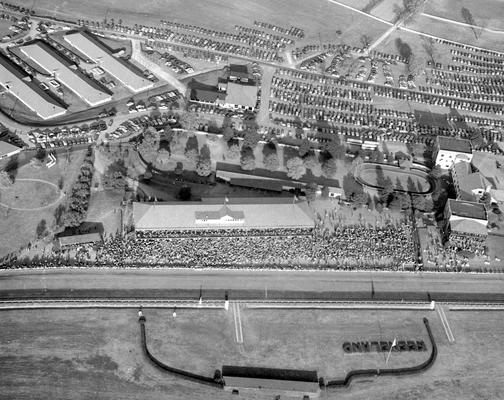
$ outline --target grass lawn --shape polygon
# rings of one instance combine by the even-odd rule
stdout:
[[[36,240],[36,227],[42,219],[46,220],[48,230],[52,231],[54,227],[54,211],[58,203],[40,210],[28,211],[18,211],[4,207],[0,207],[0,214],[2,218],[0,224],[0,257],[14,251]],[[63,193],[69,192],[71,186],[77,177],[85,154],[84,150],[70,152],[68,160],[65,153],[57,155],[58,163],[50,169],[45,167],[35,168],[29,163],[20,167],[17,172],[16,179],[38,179],[50,182],[55,185],[59,184],[60,177],[63,177]],[[18,199],[13,199],[13,204],[17,202],[24,208],[40,206],[44,201],[48,201],[48,195],[52,199],[53,195],[48,192],[50,185],[20,180],[14,187],[21,189]],[[5,194],[2,189],[2,199],[8,199]]]
[[[462,16],[461,9],[466,8],[470,11],[476,24],[490,29],[504,29],[504,22],[501,15],[503,4],[501,0],[481,0],[476,3],[476,2],[469,0],[437,0],[435,1],[427,1],[425,9],[426,13],[441,17],[455,20],[461,22],[466,22]]]
[[[383,0],[376,6],[371,10],[371,14],[378,17],[390,22],[395,22],[397,17],[395,9],[403,7],[403,4],[401,0]]]
[[[501,378],[504,373],[504,345],[501,339],[504,329],[499,312],[455,312],[444,309],[457,342],[449,344],[437,313],[428,311],[367,311],[253,310],[242,307],[241,314],[244,342],[242,346],[235,344],[233,312],[220,310],[178,310],[176,320],[172,316],[172,310],[145,310],[149,348],[156,357],[170,365],[209,375],[225,364],[318,369],[320,376],[339,379],[352,368],[385,366],[384,353],[345,354],[341,348],[343,341],[366,340],[421,339],[430,344],[421,318],[428,316],[438,348],[438,357],[433,367],[425,373],[408,377],[377,378],[323,394],[328,399],[446,399],[497,399],[504,388]],[[155,368],[142,353],[136,310],[39,310],[35,311],[3,311],[0,341],[0,388],[5,398],[71,399],[87,399],[95,397],[102,399],[157,399],[161,397],[185,399],[233,399],[231,394],[174,377]],[[427,359],[429,352],[416,353],[392,353],[388,366],[393,367],[412,365]],[[259,394],[248,398],[265,398]]]
[[[0,202],[6,207],[24,209],[29,210],[48,206],[58,200],[60,192],[58,188],[47,182],[42,182],[29,179],[17,179],[11,186],[4,188],[0,188]]]
[[[91,20],[103,20],[104,16],[117,20],[122,19],[124,24],[137,24],[157,25],[161,19],[166,19],[203,26],[214,29],[232,31],[235,25],[251,26],[254,20],[266,21],[281,26],[295,26],[305,29],[306,36],[302,43],[318,43],[320,34],[323,42],[333,42],[342,40],[351,44],[358,44],[361,36],[365,34],[373,38],[378,36],[386,30],[386,25],[333,3],[315,0],[308,2],[297,0],[279,0],[274,2],[263,0],[251,2],[244,0],[208,0],[203,3],[198,0],[152,0],[141,2],[133,0],[111,0],[107,1],[93,0],[83,3],[77,0],[71,0],[56,4],[50,0],[38,0],[35,9],[42,14],[51,15],[74,19],[83,18]],[[342,30],[342,35],[337,35],[336,30]],[[21,0],[15,0],[14,3],[19,4]]]
[[[492,50],[500,51],[504,51],[504,45],[502,39],[502,35],[488,32],[482,32],[481,35],[476,38],[471,28],[453,24],[437,20],[420,15],[411,23],[407,25],[407,27],[415,30],[437,36],[446,39],[477,46]]]

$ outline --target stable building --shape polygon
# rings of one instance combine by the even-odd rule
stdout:
[[[7,58],[0,54],[0,86],[4,88],[8,93],[12,95],[29,109],[42,119],[46,120],[60,116],[66,113],[66,108],[59,104],[30,79],[32,78],[20,70],[18,66],[13,63]]]
[[[471,142],[466,139],[460,139],[451,137],[437,136],[435,146],[433,157],[436,161],[436,165],[440,166],[443,170],[449,170],[456,162],[462,161],[471,162],[473,155]]]
[[[22,149],[10,143],[4,141],[0,141],[0,160],[6,159],[18,154],[22,151]]]
[[[112,100],[111,95],[99,89],[97,84],[95,84],[77,70],[77,65],[68,62],[49,46],[41,41],[36,42],[22,47],[20,51],[41,67],[47,75],[51,75],[88,104],[93,107],[106,103]]]
[[[101,68],[120,81],[124,85],[133,92],[136,93],[146,90],[154,86],[154,83],[138,74],[123,61],[115,57],[107,47],[93,35],[86,31],[79,31],[77,32],[68,34],[64,36],[64,40],[95,63]]]

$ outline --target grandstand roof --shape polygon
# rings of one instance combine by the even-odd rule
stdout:
[[[245,85],[229,82],[227,86],[227,94],[225,100],[226,103],[236,105],[255,108],[257,101],[258,88],[254,85]]]
[[[100,233],[95,232],[95,233],[78,234],[74,235],[63,236],[59,237],[59,241],[61,246],[65,246],[81,244],[92,243],[98,242],[102,240]]]
[[[267,198],[263,199],[231,199],[224,205],[224,199],[204,199],[200,202],[141,203],[135,202],[133,206],[134,223],[137,230],[165,230],[220,229],[247,228],[255,229],[278,228],[310,228],[314,227],[314,221],[309,215],[306,203],[302,202],[295,203],[291,198],[271,200]]]
[[[113,56],[106,46],[95,37],[87,32],[82,31],[65,35],[64,39],[73,46],[96,63],[103,69],[118,79],[123,84],[134,92],[139,92],[147,89],[153,86],[152,82],[136,73],[124,63],[120,60]]]
[[[96,106],[112,100],[111,96],[95,87],[76,71],[71,69],[71,64],[66,63],[64,59],[49,46],[39,41],[32,44],[21,47],[21,51],[27,55],[31,59],[43,68],[49,74],[54,73],[56,79],[62,83],[84,100],[88,104],[92,106]]]
[[[0,54],[0,85],[6,88],[7,90],[27,107],[43,119],[47,119],[56,117],[65,113],[66,109],[54,101],[41,89],[29,80],[27,81],[28,76],[24,74],[9,60],[4,56]]]

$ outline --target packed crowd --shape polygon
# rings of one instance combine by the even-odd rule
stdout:
[[[97,253],[97,262],[116,265],[141,264],[192,267],[223,267],[290,268],[294,267],[315,268],[340,268],[351,267],[400,269],[406,264],[414,262],[414,254],[411,236],[411,227],[407,225],[391,225],[380,228],[372,228],[361,226],[339,226],[330,231],[318,228],[314,231],[307,229],[278,229],[243,231],[212,231],[204,233],[200,231],[179,233],[181,231],[143,232],[127,239],[113,239],[99,246]]]
[[[269,229],[214,229],[186,230],[160,230],[138,231],[135,233],[137,239],[163,238],[186,237],[229,237],[252,236],[290,236],[309,235],[313,234],[313,229],[309,228],[295,228],[291,229],[275,228]]]
[[[486,251],[486,237],[479,235],[472,235],[466,234],[462,235],[452,232],[449,238],[449,245],[450,249],[458,252],[462,251],[471,253],[477,256],[485,255]]]

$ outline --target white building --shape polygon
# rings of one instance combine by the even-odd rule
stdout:
[[[22,149],[16,146],[6,142],[2,141],[0,141],[0,160],[8,158],[13,156],[21,152]]]
[[[436,138],[435,153],[434,151],[436,164],[445,170],[449,170],[456,162],[462,161],[471,162],[473,154],[472,153],[472,146],[470,140],[439,136]]]

